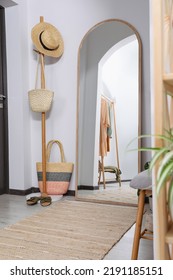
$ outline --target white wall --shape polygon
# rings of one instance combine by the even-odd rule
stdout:
[[[57,27],[63,36],[65,45],[64,54],[60,60],[46,59],[46,73],[47,87],[55,91],[54,103],[51,112],[47,116],[47,141],[54,138],[61,140],[63,142],[67,161],[75,162],[76,148],[76,113],[77,79],[77,58],[78,48],[83,37],[90,28],[101,21],[112,18],[119,18],[127,21],[136,27],[141,37],[143,45],[143,55],[145,59],[143,61],[143,107],[144,105],[143,117],[146,121],[145,126],[146,131],[151,127],[147,120],[150,115],[150,101],[149,58],[149,1],[137,0],[72,0],[48,0],[18,0],[14,2],[20,5],[11,8],[7,8],[7,16],[6,20],[7,26],[8,91],[9,119],[9,138],[10,160],[10,188],[25,189],[31,186],[37,186],[37,182],[35,166],[35,162],[41,160],[41,136],[40,115],[30,112],[27,97],[27,91],[34,87],[34,80],[36,64],[36,58],[32,51],[33,47],[30,35],[31,28],[39,21],[39,16],[44,16],[45,21],[49,22]],[[75,189],[75,174],[74,172],[71,184],[70,189]]]
[[[102,81],[108,90],[110,95],[108,97],[115,101],[116,123],[116,131],[118,143],[118,151],[120,168],[122,172],[121,179],[124,180],[131,180],[138,172],[138,139],[137,141],[138,133],[139,116],[138,113],[138,104],[139,100],[138,95],[139,67],[138,63],[139,47],[137,38],[133,35],[123,40],[114,46],[109,52],[109,56],[103,65],[101,70],[102,72]],[[110,141],[110,150],[104,160],[105,165],[117,165],[116,156],[117,154],[116,149],[114,123],[114,119],[112,115],[112,121],[111,125],[112,129],[112,138]],[[131,144],[129,149],[133,149],[136,151],[128,152],[128,144],[135,138],[137,139]],[[103,88],[103,94],[107,95]],[[100,86],[100,92],[101,90],[101,84]],[[108,176],[112,178],[114,176]]]

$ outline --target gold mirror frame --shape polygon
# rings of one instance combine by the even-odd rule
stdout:
[[[80,86],[80,51],[83,45],[84,41],[90,32],[91,32],[99,26],[103,24],[103,23],[112,22],[117,22],[122,23],[128,26],[134,33],[135,34],[138,41],[138,135],[141,135],[141,89],[142,69],[141,65],[142,53],[142,45],[140,36],[134,26],[133,26],[129,23],[123,20],[119,19],[107,19],[109,20],[102,21],[98,23],[88,30],[88,31],[84,36],[80,44],[78,51],[77,75],[77,104],[76,125],[76,172],[75,193],[75,199],[79,201],[93,202],[98,203],[111,204],[118,205],[137,206],[137,202],[135,205],[130,203],[121,203],[114,201],[91,199],[84,198],[82,197],[78,197],[78,177],[79,167],[78,169],[79,163],[79,153],[78,149],[79,145],[79,108]],[[142,171],[141,170],[141,152],[138,151],[138,172]],[[142,147],[141,146],[141,141],[142,140],[138,139],[138,148]]]

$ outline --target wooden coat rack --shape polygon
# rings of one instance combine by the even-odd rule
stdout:
[[[118,142],[116,126],[116,115],[115,106],[115,102],[110,99],[104,95],[100,96],[110,103],[113,107],[113,112],[114,120],[113,118],[114,124],[114,130],[115,144],[116,152],[115,156],[117,164],[117,167],[119,171],[120,169],[119,157],[118,146]],[[105,176],[104,172],[105,174],[104,165],[104,158],[105,157],[101,156],[101,166],[102,170],[103,184],[105,190],[106,184]],[[119,186],[121,186],[121,181],[119,181]]]
[[[60,57],[62,54],[64,49],[64,45],[62,37],[58,30],[55,27],[48,23],[44,22],[44,17],[40,15],[40,22],[32,30],[31,35],[33,42],[36,47],[36,50],[33,50],[38,54],[39,60],[37,68],[35,89],[37,89],[38,67],[40,62],[41,66],[41,75],[40,80],[41,86],[41,90],[39,91],[40,95],[35,96],[36,90],[29,91],[30,103],[32,100],[31,107],[34,112],[41,112],[41,127],[42,149],[42,156],[41,169],[39,166],[40,171],[42,174],[42,181],[39,185],[41,193],[41,197],[40,202],[42,206],[47,206],[51,204],[51,199],[48,195],[47,190],[46,166],[47,166],[46,160],[47,155],[46,138],[46,113],[50,108],[51,103],[53,96],[53,92],[49,91],[51,93],[48,95],[44,94],[44,89],[46,93],[45,84],[45,66],[44,59],[45,55],[53,57]],[[35,197],[29,201],[27,200],[28,205],[35,205]],[[34,102],[37,102],[38,108],[34,108]],[[43,31],[45,36],[42,39]]]
[[[42,196],[47,196],[46,185],[46,113],[44,112],[42,112],[42,121],[41,119],[42,127],[42,165],[43,187],[43,191]],[[44,54],[40,53],[39,53],[41,64],[42,65],[41,70],[41,88],[44,89],[45,89],[45,76],[43,70],[44,72]],[[43,16],[40,16],[40,22],[44,22],[44,20]]]

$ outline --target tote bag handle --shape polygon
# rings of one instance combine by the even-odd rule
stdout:
[[[46,159],[48,163],[50,159],[50,155],[53,144],[57,144],[60,150],[61,162],[65,162],[65,158],[63,146],[61,142],[57,140],[52,140],[50,141],[49,141],[47,145],[46,158]]]

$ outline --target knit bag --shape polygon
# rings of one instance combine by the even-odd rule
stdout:
[[[73,172],[74,164],[70,162],[65,162],[65,159],[63,146],[61,142],[57,140],[52,140],[47,143],[46,159],[46,193],[49,195],[61,195],[65,194],[68,190],[71,179],[72,174]],[[61,160],[60,162],[49,162],[50,158],[51,149],[54,144],[55,144],[59,147]],[[39,187],[41,194],[43,191],[43,180],[42,165],[41,161],[36,163],[38,182]]]
[[[41,64],[41,65],[43,76],[44,84],[45,82],[45,75],[43,61],[40,62],[40,58],[39,57],[38,62],[36,74],[35,89],[30,90],[28,93],[29,102],[31,110],[35,112],[45,112],[49,111],[51,106],[54,94],[53,91],[46,89],[41,88],[37,88],[38,76],[39,64]]]

